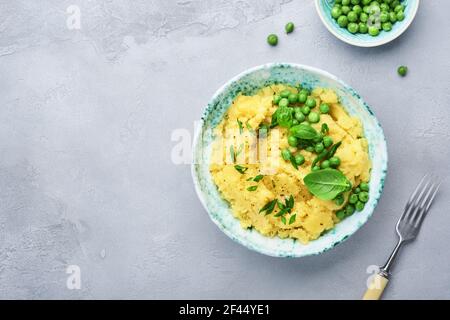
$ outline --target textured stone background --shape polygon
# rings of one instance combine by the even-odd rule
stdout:
[[[368,265],[383,263],[395,243],[394,225],[411,190],[423,173],[434,169],[445,179],[449,174],[450,144],[450,37],[449,2],[444,0],[422,1],[416,20],[406,33],[391,44],[371,49],[351,47],[334,38],[320,22],[312,1],[250,0],[92,1],[14,1],[0,0],[0,298],[333,298],[344,299],[359,298],[364,291]],[[276,259],[252,252],[232,242],[212,224],[194,193],[188,165],[174,165],[171,161],[171,132],[178,127],[192,130],[210,96],[226,80],[249,67],[272,61],[290,61],[316,66],[337,75],[353,86],[373,108],[384,128],[388,143],[390,162],[385,191],[372,219],[345,243],[322,255],[300,259]],[[385,298],[450,298],[450,251],[449,181],[444,179],[442,191],[416,242],[404,248]],[[80,265],[82,284],[81,290],[67,290],[65,268],[71,264]],[[68,30],[66,8],[73,4],[81,8],[81,30]],[[266,35],[272,32],[280,33],[279,47],[271,48],[265,42]],[[298,28],[288,37],[282,33],[285,22],[293,20]],[[407,64],[411,70],[406,78],[399,78],[395,71],[399,64]]]

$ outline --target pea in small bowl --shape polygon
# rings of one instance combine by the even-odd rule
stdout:
[[[410,25],[414,19],[419,6],[419,0],[404,0],[400,3],[405,6],[404,13],[405,17],[403,21],[398,21],[392,25],[392,30],[388,31],[381,30],[377,36],[372,36],[368,34],[364,34],[358,33],[354,34],[350,33],[347,29],[339,26],[336,20],[332,17],[331,13],[335,0],[315,0],[316,9],[321,20],[328,30],[335,36],[341,40],[349,44],[361,47],[373,47],[382,45],[392,41],[401,35]]]
[[[272,63],[252,68],[236,76],[223,85],[214,95],[204,110],[201,122],[195,134],[193,145],[193,163],[191,169],[195,189],[201,202],[212,220],[222,231],[232,239],[248,248],[267,255],[279,257],[299,257],[321,253],[334,247],[349,237],[361,227],[373,213],[383,189],[387,166],[387,150],[385,138],[380,124],[368,106],[356,91],[333,75],[319,69],[303,65],[288,63]],[[360,119],[364,127],[364,133],[369,145],[369,154],[372,164],[369,199],[363,211],[356,213],[340,222],[331,230],[319,238],[305,245],[293,239],[282,239],[278,237],[267,237],[253,229],[242,229],[239,220],[234,217],[228,203],[221,196],[213,180],[209,170],[211,158],[211,146],[214,139],[214,129],[222,120],[234,98],[240,93],[251,95],[262,88],[275,83],[281,83],[294,86],[300,83],[304,87],[311,88],[320,87],[333,89],[337,94],[342,104],[349,114],[356,116]]]

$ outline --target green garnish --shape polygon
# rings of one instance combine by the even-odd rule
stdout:
[[[281,216],[281,218],[280,218],[282,223],[285,225],[286,225],[286,220],[285,216]]]
[[[236,160],[236,156],[234,148],[234,146],[230,146],[230,154],[232,162],[235,162]]]
[[[255,130],[250,126],[249,121],[249,119],[246,123],[246,127],[250,133],[255,134]]]
[[[289,220],[289,225],[295,222],[296,218],[296,214],[295,214],[291,216]]]
[[[242,122],[238,119],[237,118],[238,127],[239,125],[239,131],[241,135],[243,132],[243,126]]]
[[[254,185],[256,186],[251,186],[246,189],[249,191],[256,191],[258,186]]]
[[[246,167],[244,167],[240,165],[235,165],[234,167],[239,173],[243,174],[249,169]]]
[[[261,213],[265,211],[265,215],[272,213],[275,207],[275,205],[277,201],[277,199],[275,199],[270,201],[260,209],[259,213]]]
[[[317,170],[312,172],[305,176],[303,180],[308,190],[315,196],[320,199],[325,200],[331,200],[335,198],[342,193],[351,189],[351,184],[350,182],[341,171],[335,169],[327,168],[328,169]]]
[[[327,134],[329,132],[329,128],[327,124],[328,123],[323,123],[321,127],[321,133],[323,134]]]
[[[253,177],[253,181],[258,182],[263,179],[264,176],[262,175],[257,175],[254,179]]]

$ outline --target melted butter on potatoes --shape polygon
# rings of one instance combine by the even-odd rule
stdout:
[[[253,227],[263,235],[295,238],[305,243],[318,238],[324,232],[333,228],[338,221],[334,213],[341,208],[333,200],[327,201],[316,198],[310,194],[303,182],[304,176],[311,172],[311,164],[317,154],[301,150],[301,154],[305,156],[305,163],[296,170],[290,162],[281,159],[281,150],[290,146],[287,144],[288,130],[278,126],[270,130],[266,138],[258,141],[255,134],[261,123],[270,123],[272,115],[278,106],[273,106],[273,95],[287,89],[296,94],[298,89],[281,85],[272,85],[261,90],[252,96],[239,95],[233,102],[221,123],[217,126],[212,151],[210,170],[214,181],[223,198],[230,204],[234,216],[239,219],[243,228]],[[361,122],[347,113],[339,103],[338,97],[333,90],[317,88],[310,93],[316,100],[316,113],[321,103],[327,103],[330,107],[330,113],[320,115],[320,122],[311,125],[319,132],[324,122],[329,126],[329,135],[335,142],[343,141],[335,154],[342,160],[339,168],[354,186],[369,180],[371,166]],[[294,198],[294,205],[290,213],[285,216],[288,221],[292,215],[296,215],[295,222],[283,224],[280,217],[274,217],[279,210],[276,204],[272,214],[259,213],[267,203],[275,199],[283,201],[292,194]],[[259,175],[265,175],[260,181],[255,182],[253,178]],[[243,168],[240,173],[235,167],[236,163]],[[247,190],[254,185],[258,187],[253,191]]]

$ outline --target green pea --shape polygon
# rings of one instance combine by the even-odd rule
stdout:
[[[391,2],[390,6],[392,9],[396,9],[394,8],[400,4],[400,1],[398,0],[394,0],[396,1]]]
[[[359,21],[366,23],[368,20],[368,14],[364,12],[363,11],[360,15],[359,19],[361,20]]]
[[[357,23],[353,22],[352,22],[347,25],[347,29],[350,33],[354,34],[358,32],[359,27]]]
[[[310,97],[308,97],[305,103],[305,105],[311,108],[314,108],[316,105],[316,100],[314,98]]]
[[[298,125],[299,123],[300,122],[296,119],[293,119],[292,121],[292,125]]]
[[[333,143],[333,139],[331,137],[327,136],[326,135],[323,139],[323,143],[326,148],[330,147]]]
[[[310,93],[308,89],[304,88],[299,92],[305,94],[306,94],[307,97]],[[306,102],[306,99],[305,100]]]
[[[347,6],[351,4],[349,3],[352,1],[348,0],[342,0],[341,4],[342,2],[342,6],[343,5]]]
[[[405,16],[403,11],[400,11],[396,13],[396,17],[397,21],[403,21],[405,17]]]
[[[405,7],[403,5],[399,4],[400,5],[395,6],[394,11],[395,12],[397,13],[401,11],[404,11]]]
[[[322,142],[323,136],[320,132],[317,137],[314,139],[312,140],[317,143],[318,143]]]
[[[374,36],[378,36],[380,32],[379,28],[378,28],[375,26],[370,26],[369,25],[368,30],[369,35]]]
[[[343,14],[342,13],[342,12],[340,7],[334,6],[331,11],[331,14],[334,19],[336,19]]]
[[[359,16],[362,12],[362,7],[358,4],[356,5],[354,5],[352,9],[353,13],[354,12]]]
[[[349,197],[349,202],[350,204],[354,204],[358,202],[359,200],[358,196],[359,195],[353,194]]]
[[[342,6],[341,9],[343,15],[348,15],[349,12],[351,12],[351,8],[348,6]]]
[[[321,168],[324,169],[329,168],[330,166],[329,160],[324,160],[321,164]]]
[[[294,103],[298,101],[298,95],[294,93],[290,93],[292,94],[289,94],[288,99],[290,103]]]
[[[346,216],[350,216],[355,212],[355,208],[352,204],[348,204],[345,209],[345,212]]]
[[[343,27],[347,27],[348,23],[348,19],[345,15],[341,15],[338,19],[337,22],[339,26],[345,28]]]
[[[323,144],[324,143],[317,143],[314,148],[314,151],[317,153],[321,153],[325,148]]]
[[[316,171],[320,170],[320,167],[316,165],[316,167],[315,165],[312,169],[312,171]]]
[[[294,109],[294,113],[299,112],[301,112],[301,108],[299,107],[294,107],[293,111]]]
[[[403,77],[406,76],[406,75],[408,71],[408,67],[406,66],[402,66],[398,67],[397,71],[399,75]]]
[[[274,34],[270,34],[267,38],[267,40],[268,44],[272,46],[276,46],[278,42],[278,36]]]
[[[379,19],[380,17],[380,22],[383,23],[387,22],[388,20],[389,22],[389,14],[386,12],[381,12],[380,16]]]
[[[309,146],[304,149],[309,152],[314,152],[314,147],[313,146]]]
[[[291,33],[293,32],[295,27],[294,24],[295,23],[289,22],[285,25],[285,30],[287,34]]]
[[[291,93],[291,91],[286,89],[287,90],[283,90],[280,94],[281,97],[284,98],[288,98]]]
[[[352,11],[350,11],[347,15],[348,21],[351,22],[356,22],[358,18],[358,16],[356,12]]]
[[[283,98],[279,101],[278,105],[283,108],[286,107],[290,106],[289,105],[289,100],[287,98]]]
[[[289,161],[291,157],[291,153],[290,153],[289,149],[283,149],[281,153],[283,159],[287,161]]]
[[[277,105],[278,105],[278,104],[280,101],[281,100],[281,96],[277,94],[276,93],[273,97],[273,103]]]
[[[305,103],[307,99],[307,94],[303,92],[300,92],[298,96],[298,101],[301,103]]]
[[[370,14],[371,9],[369,5],[365,5],[367,6],[363,6],[363,12],[367,14]]]
[[[343,220],[345,217],[345,210],[341,210],[343,209],[339,210],[335,213],[337,218],[340,220]]]
[[[310,109],[309,107],[305,105],[305,106],[302,107],[302,110],[301,110],[304,115],[308,115],[310,113]]]
[[[371,3],[372,0],[362,0],[363,7],[364,6],[365,6]]]
[[[358,193],[357,194],[361,192],[361,190],[358,186],[356,189],[355,187],[354,193]]]
[[[397,17],[395,12],[390,12],[389,15],[389,19],[391,23],[395,23],[397,21]]]
[[[324,114],[328,113],[330,110],[330,108],[328,104],[326,103],[322,103],[319,108],[320,112]]]
[[[369,197],[369,196],[368,192],[364,191],[361,191],[358,195],[360,201],[364,202],[364,203],[368,201]]]
[[[366,182],[361,182],[359,186],[359,188],[363,191],[364,191],[368,192],[369,190],[369,184]]]
[[[382,29],[387,32],[392,30],[392,23],[390,22],[386,22],[382,24]]]
[[[334,168],[335,168],[339,166],[341,162],[339,157],[334,156],[329,159],[330,163],[330,166]]]
[[[302,112],[296,112],[294,113],[294,117],[298,122],[302,123],[301,122],[305,121],[306,117],[305,116]]]
[[[351,0],[351,4],[356,5],[358,5],[360,2],[360,0]]]
[[[294,136],[289,136],[288,139],[288,144],[293,147],[296,147],[298,144],[298,138],[297,138]]]
[[[365,203],[360,201],[358,201],[355,205],[355,207],[356,211],[360,212],[361,211],[364,209]]]
[[[389,5],[385,3],[381,3],[383,4],[380,4],[380,10],[383,12],[388,12],[390,9]]]
[[[309,122],[314,123],[318,123],[320,120],[320,115],[316,112],[310,112],[308,116],[308,118]]]
[[[345,201],[345,200],[342,194],[341,194],[337,196],[336,197],[334,200],[335,204],[339,206],[341,206]]]
[[[368,28],[366,23],[360,22],[358,26],[359,30],[360,33],[365,34],[368,32]]]
[[[342,4],[342,0],[335,0],[335,4]]]
[[[305,162],[305,159],[303,155],[299,154],[298,153],[295,157],[295,159],[294,159],[296,164],[300,166],[301,165]]]

